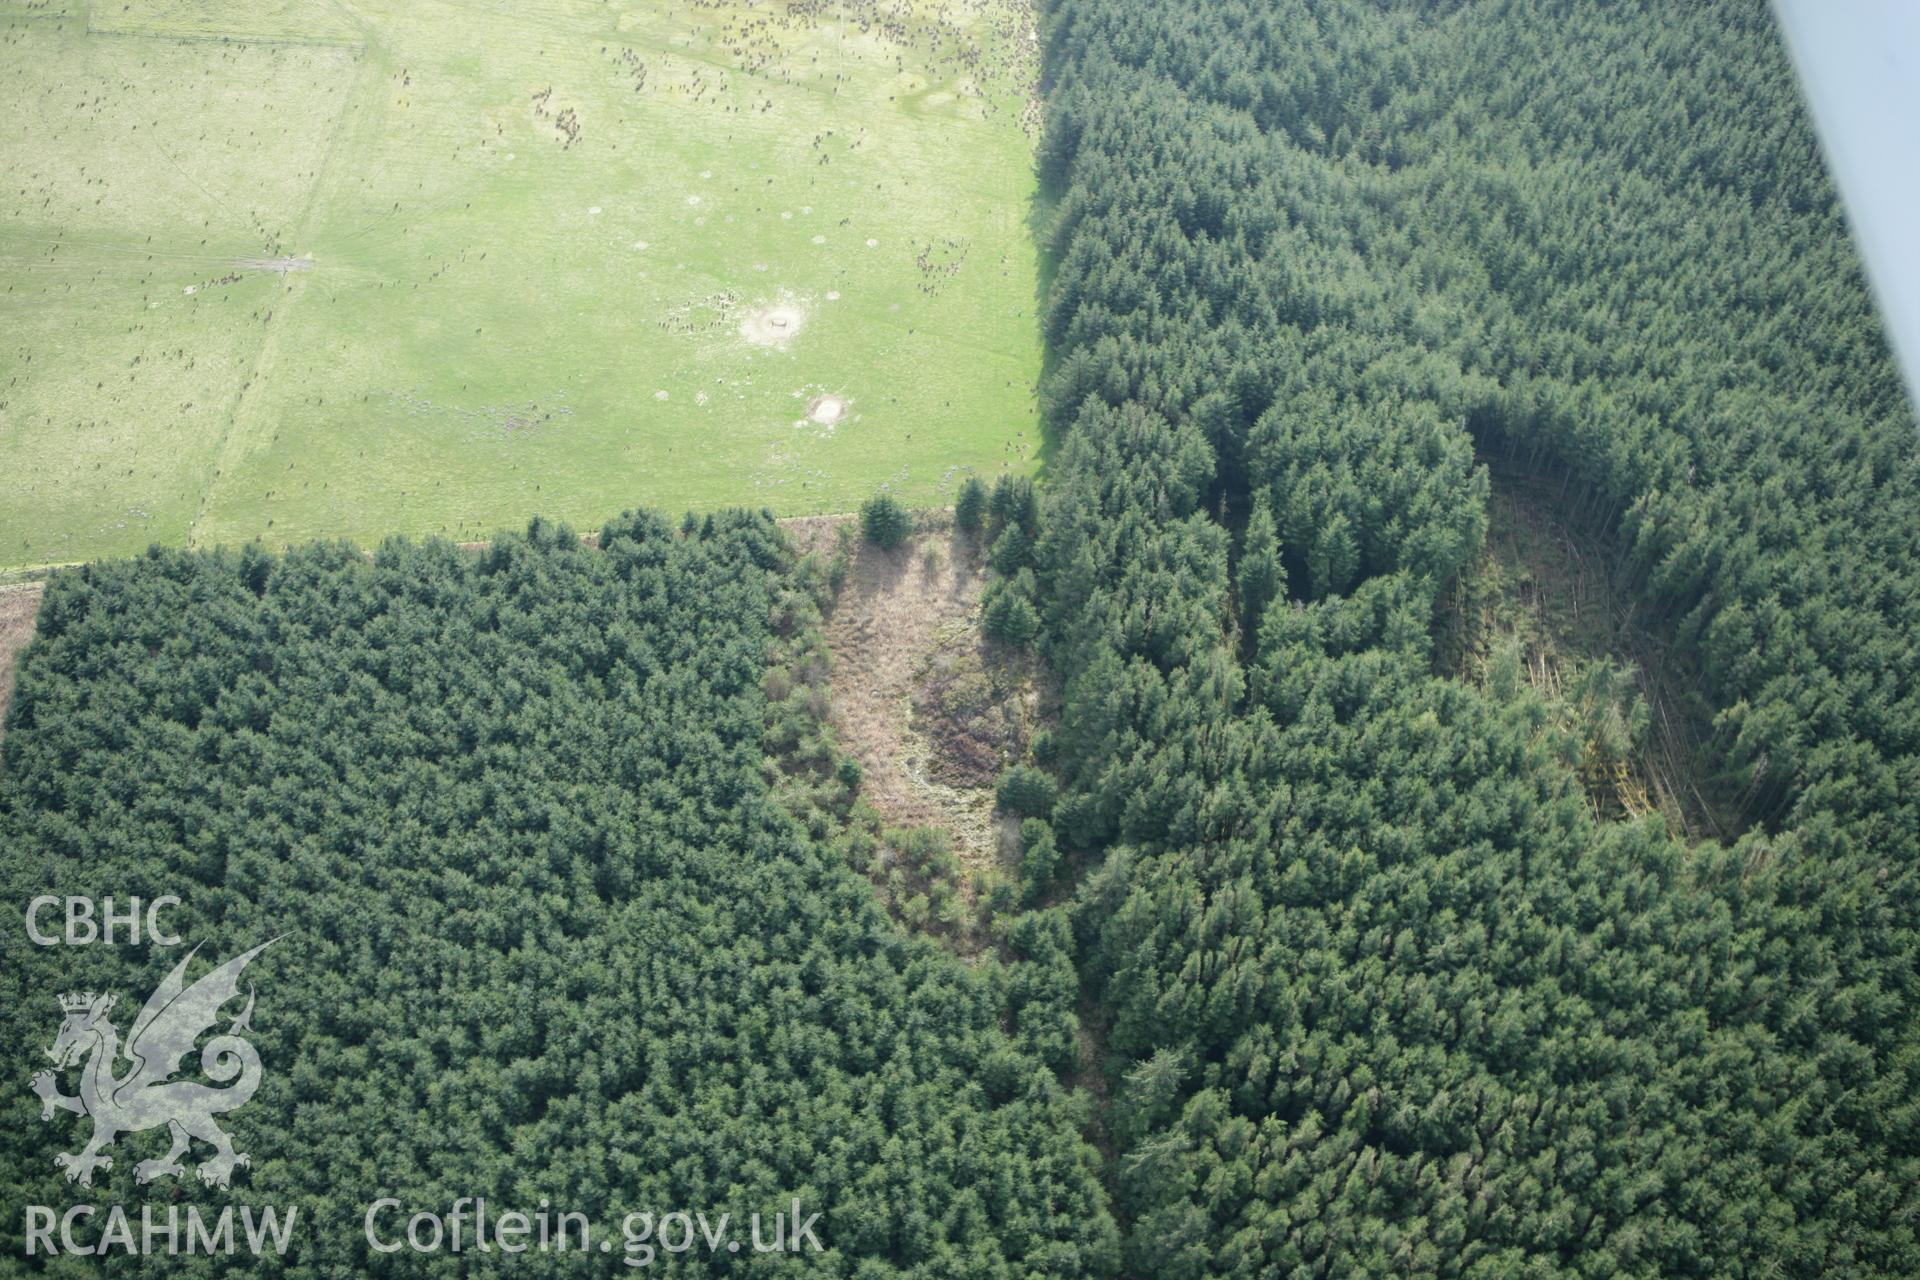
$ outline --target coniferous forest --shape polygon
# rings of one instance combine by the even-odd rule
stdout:
[[[787,554],[770,519],[740,516],[674,527],[640,514],[609,523],[594,550],[562,527],[541,524],[477,557],[446,543],[316,547],[285,556],[165,553],[61,575],[51,584],[4,742],[6,882],[148,898],[194,885],[166,923],[219,960],[281,935],[246,975],[262,998],[252,1037],[269,1070],[244,1116],[253,1158],[239,1200],[299,1204],[308,1220],[291,1274],[466,1274],[487,1259],[370,1251],[361,1229],[365,1206],[384,1194],[442,1214],[461,1196],[582,1212],[621,1249],[628,1211],[699,1210],[772,1220],[796,1199],[825,1222],[824,1253],[748,1254],[755,1268],[792,1274],[1021,1276],[1111,1267],[1116,1235],[1075,1107],[1020,1025],[1024,1010],[1045,1003],[893,927],[830,830],[809,828],[776,795],[765,741],[804,713],[804,682],[776,702],[763,688],[773,673],[805,668],[810,597],[784,574]],[[123,1031],[146,994],[138,952],[20,948],[8,959],[0,1015],[23,1080],[0,1146],[7,1204],[61,1204],[61,1175],[48,1158],[74,1135],[41,1126],[24,1082],[44,1046],[55,993],[73,988],[121,992]],[[146,1198],[125,1149],[90,1196],[135,1205]],[[545,1275],[614,1275],[620,1264],[578,1251],[531,1260]],[[382,1239],[403,1238],[404,1214],[385,1224]]]
[[[176,918],[221,957],[285,932],[260,961],[262,1084],[246,1188],[352,1224],[371,1195],[559,1202],[610,1217],[637,1203],[823,1211],[825,1254],[662,1257],[668,1273],[961,1277],[1904,1277],[1920,1263],[1920,444],[1773,19],[1763,1],[1051,0],[1043,14],[1044,409],[1056,448],[1040,478],[962,494],[993,573],[980,613],[992,643],[1035,655],[1060,683],[1058,721],[997,792],[1030,861],[1018,896],[983,905],[996,946],[967,957],[889,917],[868,883],[858,775],[825,728],[819,626],[834,584],[763,515],[612,520],[593,546],[544,521],[477,554],[440,542],[153,554],[55,575],[9,711],[0,786],[0,863],[12,894],[195,891]],[[1579,729],[1511,663],[1468,679],[1438,652],[1456,586],[1479,563],[1498,486],[1524,476],[1605,552],[1698,725],[1697,778],[1712,833],[1592,801]],[[63,986],[142,991],[117,952],[55,956],[20,945],[0,977],[0,1035],[23,1081]],[[60,1184],[30,1097],[17,1088],[0,1141],[0,1201],[51,1203]],[[283,1259],[285,1275],[470,1274],[463,1259],[373,1255],[346,1229]],[[911,517],[889,498],[865,515],[875,542],[904,538]],[[542,1258],[540,1274],[608,1274],[597,1257]],[[99,1177],[133,1200],[131,1158]]]
[[[1064,440],[1030,560],[1047,655],[1068,681],[1054,833],[1092,867],[1070,905],[1085,986],[1110,1021],[1116,1202],[1134,1275],[1905,1275],[1920,1270],[1920,1041],[1915,864],[1920,845],[1920,489],[1914,428],[1767,8],[1761,4],[1061,2],[1052,11],[1044,178],[1054,196],[1048,409]],[[1710,756],[1745,825],[1738,839],[1683,843],[1658,819],[1596,822],[1539,698],[1509,680],[1478,689],[1435,675],[1430,635],[1440,593],[1483,536],[1488,481],[1475,451],[1550,473],[1581,517],[1604,528],[1713,714]]]

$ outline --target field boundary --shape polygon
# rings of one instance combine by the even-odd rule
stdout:
[[[190,549],[199,546],[196,532],[207,516],[224,471],[235,459],[234,450],[246,395],[258,379],[269,347],[304,292],[304,278],[300,284],[289,284],[283,304],[274,306],[227,412],[225,424],[213,452],[211,467],[194,514],[186,526],[185,543]],[[367,57],[368,43],[345,47],[353,49],[355,70],[352,83],[341,99],[322,157],[302,206],[291,227],[296,246],[305,238],[309,238],[322,190],[331,175],[340,141],[374,59]],[[360,23],[358,16],[346,10],[351,21]]]
[[[89,25],[84,32],[88,37],[171,41],[185,43],[207,43],[225,45],[288,46],[332,48],[361,52],[367,48],[365,41],[293,36],[281,37],[253,36],[206,33],[171,32],[156,30],[97,28]]]
[[[18,487],[0,574],[172,546],[278,546],[344,537],[366,547],[393,533],[474,540],[538,510],[582,529],[627,506],[702,512],[766,507],[779,517],[847,511],[884,486],[914,506],[951,502],[958,475],[1033,471],[1042,449],[1035,383],[1045,361],[1032,294],[1033,246],[1018,218],[1033,181],[1032,141],[1016,128],[1026,0],[982,0],[957,28],[934,22],[935,0],[908,0],[927,31],[883,44],[810,8],[766,21],[666,10],[622,31],[599,8],[486,8],[452,23],[445,12],[327,0],[57,0],[69,21],[18,36],[47,50],[15,109],[86,86],[35,141],[51,157],[0,208],[25,228],[43,207],[73,208],[74,238],[0,247],[0,265],[27,298],[112,286],[111,314],[65,313],[23,336],[20,405],[36,405],[35,430],[3,443],[53,478],[70,469],[83,487]],[[710,316],[688,333],[681,313],[719,293],[753,308],[793,305],[802,315],[780,342]],[[267,274],[287,254],[310,260],[301,279]],[[87,33],[162,43],[94,43]],[[932,83],[935,108],[911,96]]]
[[[294,35],[278,36],[252,35],[237,33],[172,31],[134,27],[104,27],[96,25],[94,19],[95,0],[85,0],[84,9],[85,34],[89,36],[168,40],[192,43],[235,44],[276,46],[281,45],[335,48],[364,51],[368,45],[365,22],[355,12],[333,0],[325,0],[329,7],[342,15],[362,32],[359,40],[317,36]]]

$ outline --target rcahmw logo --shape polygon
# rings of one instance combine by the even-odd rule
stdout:
[[[163,931],[159,915],[163,908],[181,905],[181,899],[173,895],[163,895],[146,904],[143,917],[141,898],[132,897],[123,911],[115,911],[114,898],[108,897],[98,904],[89,897],[44,895],[33,898],[26,912],[26,931],[31,941],[42,948],[60,945],[85,946],[101,940],[110,945],[116,942],[116,928],[124,932],[126,943],[140,944],[143,918],[148,939],[155,945],[169,947],[180,945],[182,938]],[[47,933],[42,931],[42,917],[48,908],[63,908],[64,932]]]
[[[31,1088],[41,1100],[43,1122],[64,1110],[92,1120],[92,1133],[80,1152],[53,1157],[69,1181],[91,1187],[95,1171],[112,1169],[114,1158],[104,1153],[120,1135],[166,1127],[172,1143],[164,1155],[136,1163],[133,1177],[139,1185],[186,1174],[182,1161],[196,1140],[214,1149],[197,1167],[198,1178],[210,1187],[228,1188],[235,1169],[251,1162],[215,1120],[244,1106],[258,1089],[262,1068],[258,1053],[246,1038],[255,1003],[251,987],[242,1011],[200,1050],[200,1071],[219,1088],[177,1076],[199,1037],[218,1023],[221,1009],[238,996],[239,976],[276,938],[236,957],[188,985],[185,974],[197,947],[178,963],[147,1000],[128,1031],[124,1046],[111,1016],[115,995],[71,992],[57,998],[63,1019],[49,1054],[56,1068],[35,1074]],[[96,1214],[93,1206],[77,1205],[58,1213],[50,1207],[29,1205],[26,1212],[27,1252],[144,1253],[159,1246],[169,1253],[234,1249],[232,1206],[223,1209],[212,1225],[190,1205],[183,1223],[170,1206],[158,1215],[150,1205],[140,1210],[141,1228],[137,1241],[127,1214],[117,1205],[107,1208],[101,1236],[91,1244],[75,1238],[75,1227]],[[256,1219],[250,1207],[241,1209],[246,1244],[256,1254],[269,1245],[282,1252],[293,1227],[297,1208],[288,1208],[284,1222],[269,1208]],[[62,1093],[57,1073],[80,1067],[76,1094]]]

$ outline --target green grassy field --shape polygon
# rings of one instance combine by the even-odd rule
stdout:
[[[119,0],[0,0],[0,107],[12,121],[0,172],[0,565],[21,566],[133,552],[154,541],[201,544],[414,533],[479,538],[539,511],[588,527],[625,506],[767,506],[784,515],[847,509],[885,483],[914,503],[941,501],[965,474],[1031,469],[1040,449],[1033,389],[1040,362],[1031,235],[1034,43],[1028,9],[1013,0],[804,5],[574,0],[455,4],[432,0]]]

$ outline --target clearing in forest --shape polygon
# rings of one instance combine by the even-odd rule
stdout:
[[[11,702],[18,657],[35,635],[38,610],[45,584],[37,582],[0,585],[0,729],[4,728],[5,717]]]
[[[883,483],[913,502],[937,502],[966,472],[1029,471],[1038,453],[1036,253],[1030,233],[1038,44],[1025,0],[810,4],[573,0],[484,5],[436,0],[137,0],[109,5],[0,0],[0,108],[15,122],[0,183],[0,462],[14,479],[0,500],[0,568],[136,553],[150,542],[201,544],[438,534],[476,540],[539,511],[587,529],[625,507],[765,506],[785,515],[849,509]]]
[[[1600,816],[1634,816],[1658,810],[1675,832],[1691,837],[1731,838],[1745,828],[1740,802],[1715,783],[1706,743],[1711,712],[1698,697],[1684,657],[1661,645],[1640,622],[1634,585],[1620,581],[1618,549],[1609,538],[1566,518],[1567,494],[1560,481],[1533,476],[1482,456],[1493,473],[1487,542],[1478,560],[1456,579],[1444,607],[1437,651],[1440,669],[1482,686],[1522,680],[1541,694],[1582,744],[1577,770]]]
[[[863,767],[862,796],[891,828],[931,827],[945,833],[964,871],[985,874],[1008,870],[1016,850],[1018,822],[995,814],[994,782],[1003,768],[1024,758],[1043,711],[1042,686],[1030,656],[1008,653],[985,643],[979,630],[980,600],[987,569],[975,539],[938,527],[925,529],[891,552],[858,542],[826,626],[834,664],[831,681],[836,739]],[[787,526],[802,550],[829,550],[840,529],[857,523],[845,517],[792,522]]]

